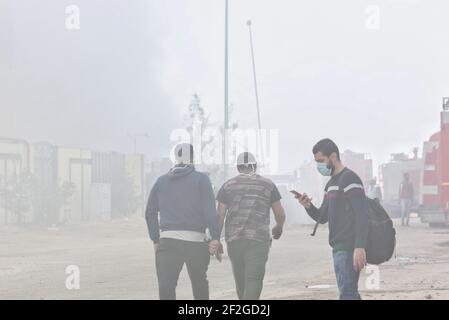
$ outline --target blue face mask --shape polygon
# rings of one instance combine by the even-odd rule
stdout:
[[[323,162],[319,162],[318,164],[317,162],[317,169],[321,175],[322,174],[324,176],[331,176],[332,174],[332,168],[329,168],[327,164]]]

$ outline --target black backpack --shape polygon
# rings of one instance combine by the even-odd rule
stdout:
[[[366,198],[369,216],[369,228],[368,239],[366,249],[367,263],[377,265],[390,260],[394,253],[396,242],[396,232],[393,226],[393,222],[378,200],[374,200],[369,198]]]

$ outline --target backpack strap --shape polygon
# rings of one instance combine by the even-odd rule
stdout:
[[[344,191],[341,187],[341,180],[345,174],[343,171],[338,180],[338,189],[339,197],[340,195],[345,202],[345,208],[346,210],[350,210],[351,208],[347,200],[344,196]],[[323,213],[321,213],[319,218],[317,222],[316,221],[312,234],[311,232],[311,236],[315,236],[317,230],[321,220],[322,220],[323,216]]]
[[[343,171],[338,180],[338,189],[339,187],[338,193],[341,198],[344,201],[345,205],[345,209],[346,211],[350,211],[352,209],[347,198],[344,193],[344,189],[341,185],[341,184],[343,177],[347,174],[347,170]],[[344,168],[346,169],[346,167]]]

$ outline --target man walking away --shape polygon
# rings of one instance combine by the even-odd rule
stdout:
[[[400,185],[399,190],[399,197],[401,208],[401,225],[404,226],[404,225],[409,226],[409,218],[411,207],[413,203],[414,197],[414,189],[408,173],[403,173],[403,180]]]
[[[227,244],[228,254],[232,264],[238,298],[242,300],[256,300],[260,298],[265,274],[265,268],[271,246],[270,225],[270,209],[273,210],[276,223],[272,230],[273,239],[279,239],[282,233],[285,220],[285,213],[280,201],[281,197],[276,185],[270,180],[256,174],[257,164],[254,156],[247,151],[238,156],[237,165],[238,175],[228,181],[222,186],[217,195],[220,230],[225,226],[225,236]]]
[[[329,222],[329,243],[333,250],[334,268],[341,300],[361,300],[358,290],[359,273],[367,263],[365,251],[369,227],[368,208],[364,190],[361,180],[356,173],[349,169],[344,167],[341,161],[338,147],[331,139],[323,139],[314,146],[313,151],[318,171],[324,176],[330,176],[331,178],[325,187],[325,197],[320,208],[315,207],[308,196],[304,194],[298,197],[299,202],[305,207],[308,214],[316,221],[323,224]]]
[[[369,181],[366,192],[366,196],[371,199],[375,200],[382,201],[382,193],[380,187],[377,183],[377,182],[376,178],[374,178]]]
[[[150,236],[155,245],[156,263],[160,300],[176,300],[176,287],[180,273],[185,263],[192,285],[193,295],[196,300],[209,300],[209,286],[207,278],[207,271],[210,260],[209,248],[205,240],[205,232],[208,228],[212,238],[211,247],[219,246],[220,235],[218,225],[218,217],[216,212],[214,195],[211,183],[207,175],[197,172],[193,164],[193,146],[189,144],[181,144],[175,147],[175,157],[177,164],[166,174],[158,178],[150,193],[146,213],[146,218]],[[160,223],[157,217],[160,216]]]

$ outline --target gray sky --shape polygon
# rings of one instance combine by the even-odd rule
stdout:
[[[140,139],[139,150],[153,157],[163,156],[169,145],[169,133],[182,125],[182,116],[195,92],[200,95],[203,105],[215,121],[223,118],[223,72],[224,0],[71,0],[0,0],[0,136],[20,137],[35,141],[45,140],[61,145],[80,146],[104,150],[132,151],[132,145],[128,133],[146,132],[153,137],[150,141]],[[248,36],[246,20],[252,19],[263,128],[280,129],[280,158],[283,171],[293,169],[312,156],[310,150],[315,141],[323,137],[331,137],[344,149],[371,153],[377,164],[387,160],[391,152],[409,152],[438,130],[442,96],[449,95],[449,64],[448,21],[449,2],[442,0],[348,0],[344,1],[326,0],[303,1],[295,0],[230,0],[230,101],[234,106],[233,118],[243,127],[255,127],[257,123]],[[70,4],[78,5],[81,11],[81,30],[71,31],[65,29],[65,7]],[[367,5],[377,5],[380,11],[380,30],[366,28]]]

